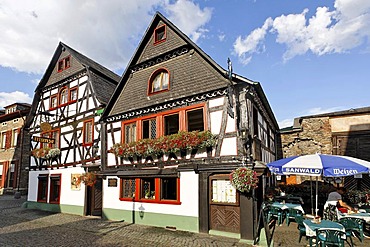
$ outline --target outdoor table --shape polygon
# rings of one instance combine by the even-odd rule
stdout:
[[[343,231],[345,234],[345,230],[344,226],[339,223],[327,220],[321,220],[321,222],[320,223],[316,223],[312,220],[311,219],[307,219],[303,221],[303,223],[306,228],[306,235],[309,239],[309,243],[311,247],[312,245],[312,239],[316,237],[316,229],[330,229]]]
[[[301,204],[286,203],[276,202],[275,202],[271,204],[271,206],[281,208],[283,210],[285,210],[291,208],[301,210],[304,215],[304,211],[303,208]]]
[[[343,217],[347,217],[360,218],[364,220],[366,221],[364,222],[370,223],[370,213],[366,213],[361,212],[357,213],[347,213],[343,214]]]

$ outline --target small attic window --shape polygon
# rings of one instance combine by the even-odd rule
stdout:
[[[58,61],[58,72],[60,72],[64,70],[69,68],[71,65],[71,60],[70,56],[68,56]]]
[[[158,92],[166,90],[170,89],[169,88],[169,73],[166,69],[162,68],[153,73],[150,78],[149,83],[149,88],[148,92],[149,94]]]
[[[162,42],[166,40],[166,27],[167,26],[163,25],[161,26],[156,29],[155,28],[154,35],[154,44],[156,44]]]

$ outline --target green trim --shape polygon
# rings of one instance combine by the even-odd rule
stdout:
[[[198,217],[164,214],[147,212],[143,212],[140,218],[140,212],[137,211],[135,212],[128,210],[122,210],[106,208],[103,208],[102,216],[104,219],[118,221],[123,221],[128,223],[132,223],[146,225],[151,225],[151,226],[175,228],[175,229],[180,230],[194,232],[199,232]]]
[[[212,235],[223,236],[231,238],[240,239],[240,235],[239,233],[235,233],[222,231],[213,230],[209,230],[209,234]]]
[[[66,213],[78,215],[84,215],[84,207],[82,206],[71,205],[55,204],[41,203],[32,201],[28,201],[24,203],[23,203],[22,207],[24,208],[35,209],[46,211],[55,212]]]

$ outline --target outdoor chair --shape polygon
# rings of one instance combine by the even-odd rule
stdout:
[[[269,223],[272,218],[277,218],[278,224],[281,225],[283,221],[284,217],[284,211],[280,208],[272,206],[271,206],[268,212],[268,216],[267,220]]]
[[[297,228],[299,231],[299,242],[301,242],[302,237],[305,236],[307,240],[306,232],[306,228],[304,224],[303,223],[304,219],[303,215],[296,214],[298,215],[295,216],[295,220],[297,224]]]
[[[291,220],[294,219],[294,221],[297,215],[302,215],[303,217],[303,212],[301,210],[292,208],[289,208],[286,212],[286,223],[288,227],[289,225]]]
[[[346,239],[346,233],[342,231],[338,230],[330,229],[316,229],[316,246],[326,247],[327,246],[333,246],[344,247],[344,243]]]
[[[362,243],[364,238],[364,233],[363,228],[364,230],[364,225],[365,221],[363,219],[351,217],[340,218],[339,223],[340,223],[345,227],[346,231],[346,234],[350,239],[353,247],[352,234],[354,234]]]

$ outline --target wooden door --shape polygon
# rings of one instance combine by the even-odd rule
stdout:
[[[102,180],[101,178],[97,178],[97,180],[94,186],[88,186],[87,189],[87,200],[86,215],[101,216],[102,214]]]
[[[221,175],[215,175],[210,177],[209,189],[210,193],[210,204],[209,216],[210,222],[210,229],[213,230],[223,231],[236,233],[240,233],[240,212],[239,195],[237,191],[232,186],[229,181],[228,174],[223,174]]]

